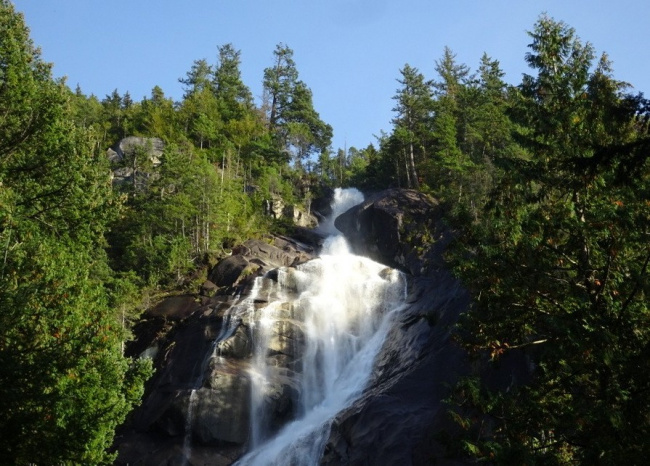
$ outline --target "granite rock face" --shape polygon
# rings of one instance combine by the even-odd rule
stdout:
[[[374,377],[363,396],[334,420],[321,465],[357,464],[389,465],[398,464],[463,464],[453,459],[445,458],[444,446],[439,443],[439,433],[452,432],[456,427],[450,422],[443,401],[449,395],[449,386],[468,368],[464,353],[452,340],[453,327],[461,313],[468,309],[469,295],[446,267],[443,254],[453,234],[444,226],[437,201],[417,191],[401,189],[392,189],[375,194],[337,218],[335,224],[346,236],[357,253],[367,255],[377,261],[401,269],[409,274],[410,285],[405,308],[390,332],[375,363]]]
[[[445,266],[443,254],[452,234],[445,228],[437,202],[431,198],[411,190],[388,190],[374,195],[339,217],[335,224],[347,237],[356,252],[406,272],[409,285],[405,306],[389,333],[375,363],[372,379],[361,397],[335,418],[320,463],[328,465],[357,464],[389,465],[400,464],[457,464],[445,457],[437,434],[453,430],[442,401],[449,393],[449,386],[467,367],[464,354],[452,341],[453,325],[468,306],[470,297]],[[265,276],[261,286],[269,286],[270,293],[261,293],[252,305],[253,312],[267,304],[262,297],[271,295],[278,267],[293,267],[312,258],[318,249],[318,236],[298,229],[302,238],[314,239],[309,245],[288,237],[277,237],[270,241],[248,241],[233,249],[233,254],[215,266],[208,277],[218,291],[212,296],[187,297],[159,310],[149,318],[168,325],[173,315],[173,328],[165,333],[162,327],[142,333],[145,341],[138,342],[138,352],[155,347],[157,373],[149,383],[143,404],[132,416],[116,444],[119,454],[117,464],[170,464],[174,461],[185,462],[183,444],[189,430],[192,441],[191,464],[231,464],[244,453],[250,430],[250,357],[252,353],[251,321],[229,321],[228,309],[250,293],[255,277]],[[272,415],[271,429],[278,428],[294,416],[299,392],[300,361],[304,340],[294,308],[279,305],[280,317],[274,325],[268,341],[267,410]],[[222,337],[216,347],[212,347],[218,335]],[[187,420],[190,413],[192,421],[188,429]]]
[[[152,175],[151,171],[160,165],[165,145],[162,139],[158,138],[148,138],[131,136],[122,139],[112,147],[108,149],[106,155],[113,169],[112,176],[112,180],[113,184],[117,185],[129,183],[139,185],[145,183]],[[143,161],[135,162],[138,157],[145,157],[150,171],[143,171],[138,167],[143,165]]]
[[[336,219],[335,225],[346,237],[358,254],[365,255],[376,261],[402,270],[414,276],[425,276],[443,265],[440,253],[447,241],[449,234],[442,224],[438,202],[429,196],[415,190],[399,189],[391,189],[374,194]]]
[[[135,330],[136,339],[129,347],[129,354],[154,357],[156,373],[148,383],[142,405],[133,412],[116,441],[119,456],[116,464],[132,464],[153,465],[166,464],[175,457],[182,465],[187,459],[183,457],[186,439],[191,438],[193,460],[207,457],[206,464],[231,464],[244,450],[250,431],[250,359],[252,352],[251,320],[257,317],[255,308],[265,303],[255,303],[251,316],[233,321],[228,311],[244,301],[256,277],[269,276],[262,279],[263,286],[272,286],[277,277],[271,272],[279,267],[292,267],[313,258],[317,245],[310,245],[285,237],[272,237],[268,241],[250,240],[234,248],[232,255],[220,261],[209,273],[208,287],[204,282],[201,294],[169,297],[150,310]],[[267,407],[273,417],[270,422],[271,428],[277,428],[288,421],[295,414],[294,401],[299,397],[296,368],[303,343],[302,330],[293,324],[292,310],[287,308],[285,317],[276,323],[268,343],[273,371],[269,372]]]

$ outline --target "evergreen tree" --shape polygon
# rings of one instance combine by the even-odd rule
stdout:
[[[269,127],[273,132],[279,126],[286,122],[286,118],[284,118],[284,113],[288,108],[292,98],[293,89],[298,78],[298,72],[293,57],[293,50],[281,43],[276,46],[274,53],[274,62],[273,66],[265,69],[263,85],[265,90],[268,94],[270,102],[267,116]]]
[[[155,86],[151,92],[151,97],[143,99],[141,106],[141,112],[140,123],[138,127],[139,132],[145,136],[150,137],[159,137],[169,143],[180,140],[181,137],[177,122],[178,116],[174,106],[174,102],[170,99],[165,97],[164,92],[159,86]]]
[[[241,78],[240,65],[240,58],[241,52],[234,49],[233,44],[227,44],[219,47],[219,57],[218,64],[214,72],[213,85],[214,93],[219,103],[220,112],[223,116],[224,121],[228,122],[232,119],[240,119],[245,117],[253,108],[253,100],[251,91],[243,82]]]
[[[211,90],[213,72],[212,68],[205,59],[201,59],[194,61],[190,70],[186,74],[186,78],[179,78],[179,82],[185,85],[185,91],[184,98],[186,99],[193,94],[202,92],[203,91]]]
[[[466,81],[469,75],[469,68],[465,65],[457,63],[455,54],[446,46],[442,59],[436,62],[436,70],[439,76],[439,80],[433,82],[436,98],[434,108],[435,116],[432,127],[433,137],[435,141],[432,150],[432,168],[428,181],[434,192],[443,201],[454,204],[459,204],[463,199],[463,190],[468,182],[469,174],[474,168],[472,162],[467,153],[461,150],[461,142],[465,139],[467,132],[466,115],[462,104],[466,90]]]
[[[517,114],[521,126],[518,139],[527,148],[528,157],[503,157],[503,175],[484,214],[484,224],[464,240],[471,254],[460,261],[459,271],[478,297],[464,324],[466,346],[473,354],[488,352],[497,363],[507,353],[525,353],[531,364],[530,379],[500,391],[487,388],[476,379],[463,382],[456,393],[483,413],[483,429],[463,418],[460,423],[472,432],[463,442],[468,452],[505,464],[565,464],[640,464],[647,458],[650,429],[650,404],[645,394],[650,390],[648,281],[650,215],[648,193],[650,174],[647,102],[624,94],[624,86],[612,78],[605,58],[592,72],[593,48],[581,42],[568,25],[543,15],[535,25],[527,61],[538,74],[523,77]]]
[[[274,53],[275,65],[264,70],[264,89],[270,101],[268,112],[269,129],[276,140],[279,150],[292,151],[296,162],[300,163],[312,153],[318,151],[322,152],[327,150],[331,142],[332,134],[331,126],[323,122],[313,106],[312,93],[305,83],[298,79],[298,72],[293,57],[293,50],[283,44],[278,44]]]
[[[297,81],[293,90],[291,100],[285,115],[287,122],[287,140],[290,147],[294,149],[296,161],[301,161],[309,157],[311,153],[316,152],[321,153],[327,151],[331,142],[332,134],[332,130],[331,126],[322,121],[313,106],[312,93],[303,81]]]
[[[92,156],[94,142],[86,131],[75,126],[68,102],[70,94],[64,84],[51,78],[49,65],[45,64],[32,44],[22,18],[8,0],[0,0],[0,136],[0,242],[2,249],[0,272],[0,396],[0,461],[4,464],[96,464],[109,462],[113,455],[107,453],[115,430],[141,395],[143,380],[151,368],[144,364],[132,362],[122,356],[121,344],[125,336],[115,311],[108,307],[110,294],[97,277],[106,271],[103,235],[107,220],[115,214],[115,201],[111,195],[106,162]]]
[[[419,188],[419,180],[416,168],[416,152],[421,152],[420,159],[424,160],[426,156],[426,148],[430,143],[429,129],[432,115],[433,101],[430,84],[426,82],[424,76],[416,69],[406,64],[400,72],[403,78],[397,81],[402,85],[393,98],[397,103],[393,111],[398,114],[393,120],[395,134],[404,146],[407,181],[407,187]]]
[[[125,122],[125,115],[122,97],[116,88],[110,95],[106,95],[102,102],[101,101],[104,111],[104,115],[103,119],[104,123],[104,132],[106,135],[105,140],[111,141],[113,143],[120,140],[128,135],[127,132]]]

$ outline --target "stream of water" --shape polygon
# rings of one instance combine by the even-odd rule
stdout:
[[[253,322],[254,354],[251,369],[252,390],[251,397],[251,450],[236,464],[243,465],[302,465],[318,464],[327,440],[333,418],[357,399],[363,392],[372,373],[374,360],[380,349],[394,317],[401,309],[406,291],[405,279],[399,272],[363,257],[352,254],[347,243],[334,227],[333,218],[364,199],[357,190],[337,190],[331,218],[319,228],[330,235],[325,241],[320,257],[294,268],[279,269],[277,283],[270,288],[257,287],[256,293],[265,292],[264,300],[269,302],[261,309],[250,308],[250,312],[256,312]],[[297,378],[297,418],[283,427],[279,432],[271,432],[268,427],[268,415],[265,411],[265,400],[268,396],[269,384],[276,368],[269,364],[269,348],[278,320],[290,318],[290,324],[299,328],[304,341],[304,347],[300,356],[300,372]]]

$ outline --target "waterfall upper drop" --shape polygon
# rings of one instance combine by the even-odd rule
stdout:
[[[327,236],[334,236],[342,234],[335,226],[334,223],[336,218],[351,208],[363,202],[364,198],[363,194],[355,188],[348,188],[346,189],[336,188],[333,197],[331,204],[331,214],[326,217],[316,229],[317,232]]]
[[[266,278],[260,278],[264,285],[257,287],[260,293],[270,297],[266,306],[250,309],[255,350],[251,370],[251,450],[238,464],[248,465],[289,464],[317,464],[322,453],[332,420],[336,414],[350,405],[363,391],[372,373],[374,359],[380,349],[394,314],[398,312],[405,296],[405,280],[398,271],[351,253],[344,237],[338,233],[326,238],[320,257],[294,268],[280,269],[274,282]],[[283,380],[294,392],[295,403],[293,410],[297,417],[276,433],[273,427],[271,407],[277,394],[278,380]],[[336,190],[332,210],[332,218],[319,230],[334,234],[333,218],[364,200],[358,190]],[[286,325],[294,327],[295,343],[302,347],[295,361],[287,365],[280,361],[277,340]]]

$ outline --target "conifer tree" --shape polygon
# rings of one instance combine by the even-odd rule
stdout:
[[[218,63],[215,70],[213,80],[213,91],[219,103],[220,112],[226,122],[232,119],[240,119],[253,109],[253,100],[251,91],[242,81],[240,69],[240,58],[241,52],[235,49],[232,44],[226,44],[218,48],[219,54]]]
[[[430,144],[431,135],[429,129],[432,117],[433,99],[430,83],[426,82],[424,76],[416,69],[406,64],[400,72],[403,78],[397,81],[402,85],[393,98],[397,103],[393,111],[397,113],[393,121],[396,137],[404,144],[405,160],[405,171],[407,175],[407,187],[419,188],[419,179],[416,167],[416,152],[418,152],[420,161],[427,157],[426,149]]]
[[[98,464],[109,462],[113,456],[106,451],[111,445],[115,429],[140,397],[144,377],[150,372],[146,364],[132,362],[122,356],[121,349],[125,335],[116,312],[108,307],[110,293],[97,277],[106,272],[106,260],[103,250],[106,223],[115,213],[115,201],[111,194],[106,162],[93,156],[93,141],[87,132],[75,126],[68,102],[70,94],[63,83],[52,79],[49,65],[43,62],[30,39],[22,17],[7,0],[0,0],[0,128],[0,243],[2,247],[0,274],[0,409],[0,461],[4,464]]]
[[[470,454],[490,458],[501,464],[640,464],[647,458],[650,429],[650,404],[646,395],[650,388],[648,349],[650,345],[650,309],[648,305],[650,251],[647,244],[650,227],[650,173],[647,101],[624,94],[624,85],[612,78],[606,58],[593,69],[594,48],[580,41],[571,27],[543,15],[534,26],[527,61],[538,75],[526,75],[520,88],[517,122],[521,125],[518,140],[527,150],[527,157],[505,156],[500,162],[503,175],[484,213],[484,224],[463,240],[468,247],[458,269],[475,293],[476,301],[464,324],[466,347],[475,354],[488,353],[497,364],[507,353],[522,354],[530,361],[530,372],[502,391],[484,386],[478,379],[463,382],[458,393],[486,415],[463,443]],[[473,424],[464,418],[461,423],[465,428]]]

